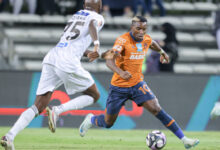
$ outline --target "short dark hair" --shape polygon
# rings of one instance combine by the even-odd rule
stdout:
[[[147,24],[147,19],[145,17],[141,16],[135,16],[132,20],[132,24],[136,22],[146,22]]]

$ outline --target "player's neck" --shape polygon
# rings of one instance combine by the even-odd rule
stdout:
[[[135,42],[142,42],[144,40],[139,40],[135,39],[135,38],[132,34],[132,32],[129,32],[130,35]]]
[[[86,7],[85,10],[97,12],[95,10],[90,7]]]

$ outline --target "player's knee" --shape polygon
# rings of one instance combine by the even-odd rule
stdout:
[[[155,107],[151,109],[151,113],[155,115],[159,113],[161,110],[161,108],[159,107]]]
[[[98,92],[94,92],[92,95],[92,96],[94,99],[94,103],[97,102],[100,97],[100,93],[97,91]]]
[[[89,92],[85,92],[83,93],[90,96],[94,99],[94,103],[97,102],[100,97],[100,93],[97,91],[93,91],[91,92],[90,90]]]
[[[158,114],[160,112],[161,108],[160,106],[156,105],[150,105],[148,108],[149,111],[154,115]]]
[[[156,115],[160,112],[161,108],[159,103],[157,99],[154,99],[154,100],[146,102],[144,105],[144,107],[154,115]]]
[[[105,128],[111,128],[114,124],[114,122],[112,121],[105,121],[106,125]]]
[[[161,110],[161,108],[159,104],[155,104],[157,105],[152,105],[151,109],[151,113],[154,115],[157,115]]]
[[[114,125],[112,124],[108,124],[107,123],[106,128],[110,128]]]
[[[100,94],[101,93],[97,92],[95,97],[94,102],[98,101],[99,97],[100,99]]]

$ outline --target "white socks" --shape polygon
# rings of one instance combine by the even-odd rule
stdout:
[[[31,121],[35,118],[36,115],[38,115],[38,110],[36,106],[34,104],[33,106],[24,111],[14,125],[6,135],[9,139],[9,140],[13,141],[16,135],[22,130],[29,125]],[[94,98],[88,95],[83,95],[78,97],[77,97],[74,99],[73,99],[66,103],[59,106],[55,106],[54,109],[55,113],[58,115],[69,110],[74,110],[81,109],[94,103]]]
[[[183,142],[188,138],[185,136],[180,140]]]
[[[56,114],[59,115],[64,112],[71,110],[76,110],[81,109],[94,103],[94,98],[88,95],[83,95],[78,97],[77,97],[73,99],[66,103],[62,104],[58,106],[55,106],[53,107]]]
[[[19,118],[14,125],[6,135],[9,139],[9,140],[13,141],[16,135],[27,126],[29,125],[32,120],[33,120],[36,115],[38,115],[38,110],[36,106],[34,104],[33,106],[29,108],[22,113]]]

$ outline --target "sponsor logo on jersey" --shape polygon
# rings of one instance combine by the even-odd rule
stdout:
[[[58,43],[56,47],[61,47],[59,48],[67,47],[68,43],[66,42],[64,43]]]
[[[135,58],[135,60],[144,59],[145,55],[132,55],[131,54],[130,59],[134,60]]]
[[[78,15],[87,16],[90,14],[87,12],[82,11],[78,11],[76,14]]]
[[[141,43],[137,43],[136,45],[137,49],[138,52],[142,52],[143,51],[142,44]]]

